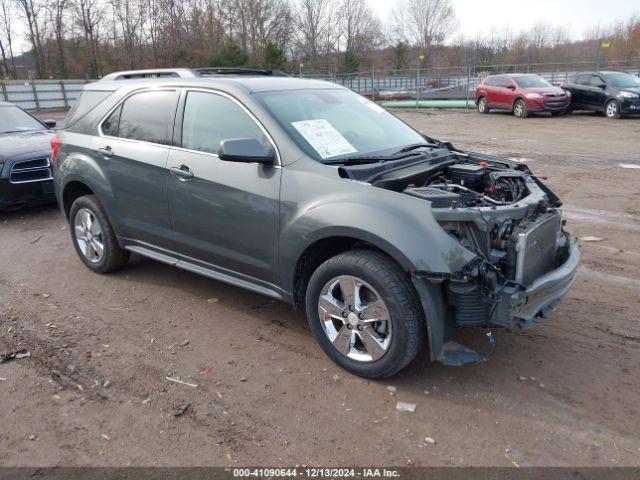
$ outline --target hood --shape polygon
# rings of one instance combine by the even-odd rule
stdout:
[[[6,161],[16,156],[28,154],[32,152],[40,152],[51,149],[50,142],[55,133],[49,130],[40,130],[36,131],[20,132],[0,134],[0,161]]]
[[[620,88],[617,90],[622,91],[627,91],[633,93],[640,94],[640,87],[628,87],[624,88]]]
[[[566,94],[565,90],[559,87],[553,86],[549,87],[535,87],[525,88],[521,89],[527,92],[533,92],[543,94]]]

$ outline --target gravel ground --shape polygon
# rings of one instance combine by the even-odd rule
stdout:
[[[496,347],[489,348],[480,329],[460,331],[459,341],[490,356],[488,364],[455,368],[429,363],[424,355],[392,380],[368,382],[348,374],[330,362],[315,344],[303,316],[294,314],[286,304],[136,256],[125,270],[106,276],[94,275],[77,260],[64,219],[55,206],[0,214],[0,351],[28,348],[32,356],[0,365],[0,393],[4,402],[0,414],[0,464],[4,466],[121,465],[378,465],[531,466],[535,465],[640,466],[640,384],[636,378],[640,356],[640,170],[620,168],[619,163],[640,163],[640,119],[610,120],[594,115],[516,119],[506,113],[483,116],[467,111],[403,111],[395,113],[426,133],[465,148],[525,160],[564,199],[568,227],[575,236],[597,236],[603,241],[583,243],[583,262],[574,288],[550,320],[526,333],[495,331]],[[398,400],[417,404],[415,413],[398,412],[395,407]],[[172,374],[198,386],[193,387],[167,381]],[[177,405],[191,404],[184,416],[173,416]]]

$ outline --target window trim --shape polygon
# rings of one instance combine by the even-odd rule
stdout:
[[[180,151],[209,156],[219,159],[219,155],[214,153],[190,149],[182,147],[182,126],[184,119],[184,115],[186,102],[186,98],[189,92],[199,92],[222,96],[228,99],[242,109],[257,126],[267,138],[275,152],[277,163],[271,166],[275,168],[282,168],[282,163],[280,153],[277,145],[272,136],[256,116],[241,102],[229,93],[213,88],[183,87],[181,96],[176,114],[174,125],[180,127],[180,137],[177,143],[174,138],[172,148]]]
[[[175,118],[180,98],[181,89],[173,87],[154,87],[150,88],[144,88],[132,91],[118,101],[103,117],[98,125],[98,137],[124,141],[133,142],[167,148],[173,147],[173,137],[172,133],[175,127],[176,118]],[[102,128],[103,124],[111,115],[115,110],[123,106],[128,99],[137,94],[149,92],[160,92],[165,91],[174,92],[178,94],[176,103],[173,107],[173,121],[169,130],[169,143],[165,144],[121,137],[114,136],[105,134]],[[120,119],[122,112],[121,110]]]

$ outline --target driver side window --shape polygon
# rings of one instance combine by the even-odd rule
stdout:
[[[256,123],[241,107],[231,100],[219,94],[196,91],[189,91],[186,98],[183,118],[181,147],[187,149],[216,154],[222,141],[231,139],[246,138],[256,139],[264,146],[270,146],[270,142]]]

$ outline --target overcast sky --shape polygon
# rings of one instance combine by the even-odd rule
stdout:
[[[598,25],[604,26],[629,17],[634,11],[640,13],[640,2],[636,0],[539,0],[535,1],[511,0],[452,0],[458,24],[458,33],[462,33],[466,37],[470,37],[509,25],[514,33],[527,29],[536,22],[545,21],[555,25],[561,25],[567,28],[572,39],[579,39],[588,30]],[[368,0],[371,6],[385,19],[390,18],[393,8],[398,2],[394,0]]]

